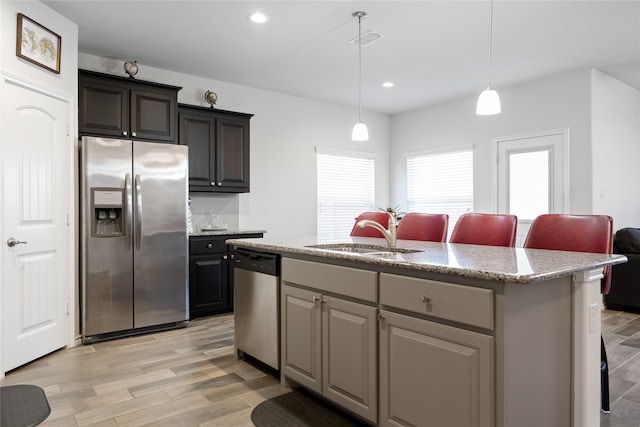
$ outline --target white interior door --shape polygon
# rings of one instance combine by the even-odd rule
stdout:
[[[515,137],[501,138],[496,140],[498,159],[498,198],[498,212],[517,215],[518,219],[516,246],[522,247],[531,223],[538,215],[550,213],[564,213],[568,211],[568,130],[559,130]]]
[[[69,180],[72,175],[68,149],[71,142],[68,133],[69,115],[68,102],[37,88],[13,79],[2,76],[2,127],[0,140],[3,182],[1,255],[2,267],[2,359],[1,374],[53,351],[66,345],[67,298],[69,244],[67,219],[70,194]],[[18,240],[18,244],[10,245],[10,239]]]

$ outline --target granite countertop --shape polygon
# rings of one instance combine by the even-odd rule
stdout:
[[[398,240],[397,248],[420,250],[419,252],[402,253],[361,254],[324,250],[307,246],[314,245],[344,243],[362,245],[377,245],[386,246],[386,240],[381,238],[351,237],[328,241],[320,241],[314,236],[280,240],[268,238],[240,239],[228,239],[227,244],[248,249],[276,252],[284,255],[289,254],[317,257],[319,262],[326,262],[332,260],[352,261],[358,263],[410,270],[449,274],[487,280],[523,284],[540,282],[586,270],[627,262],[626,256],[614,254],[604,254],[501,247]]]
[[[256,234],[260,233],[264,234],[267,232],[264,230],[257,230],[235,229],[215,229],[207,230],[199,229],[194,229],[194,231],[190,233],[189,232],[189,236],[219,236],[234,235],[252,234]]]

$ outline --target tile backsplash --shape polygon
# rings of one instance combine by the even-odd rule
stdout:
[[[236,194],[212,194],[190,193],[191,203],[192,222],[194,231],[198,231],[203,228],[211,228],[238,229],[239,225],[239,196]]]

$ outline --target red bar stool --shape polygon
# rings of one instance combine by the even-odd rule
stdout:
[[[545,214],[537,217],[531,224],[523,248],[558,250],[612,254],[613,228],[613,221],[610,216],[602,215],[579,215]],[[601,335],[601,411],[608,414],[610,410],[609,403],[608,364],[605,346]],[[611,286],[611,266],[604,268],[603,277],[601,281],[601,293],[607,294]]]
[[[371,220],[379,223],[386,229],[389,221],[389,217],[387,213],[383,212],[364,212],[357,217],[351,232],[349,236],[370,237],[384,238],[381,232],[371,227],[367,227],[361,228],[357,227],[357,223],[361,220]]]
[[[460,216],[454,227],[448,243],[456,243],[482,245],[514,247],[515,243],[517,223],[517,219],[516,215],[502,214],[467,213]]]
[[[398,225],[396,239],[442,242],[446,242],[448,221],[449,216],[446,214],[432,214],[412,212],[405,214]]]

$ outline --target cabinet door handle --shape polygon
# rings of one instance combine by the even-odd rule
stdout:
[[[209,243],[208,245],[207,243],[207,248],[210,249],[214,248],[213,247],[213,244]]]
[[[386,318],[384,315],[379,313],[377,316],[378,321],[381,323],[385,322]]]
[[[316,296],[313,297],[314,304],[316,304],[321,301],[321,298],[320,298]]]
[[[217,186],[222,186],[222,184],[223,183],[219,182],[218,181]]]
[[[224,260],[228,259],[228,256],[227,255],[223,255],[223,259],[226,259]]]
[[[431,302],[431,297],[426,295],[422,295],[421,297],[421,301],[426,304],[430,304]]]
[[[210,186],[214,186],[217,184],[214,182],[210,182]]]
[[[132,132],[132,136],[134,137],[138,136],[136,134],[136,132]]]
[[[127,136],[128,134],[128,132],[127,131],[123,131],[122,134],[123,136]]]

